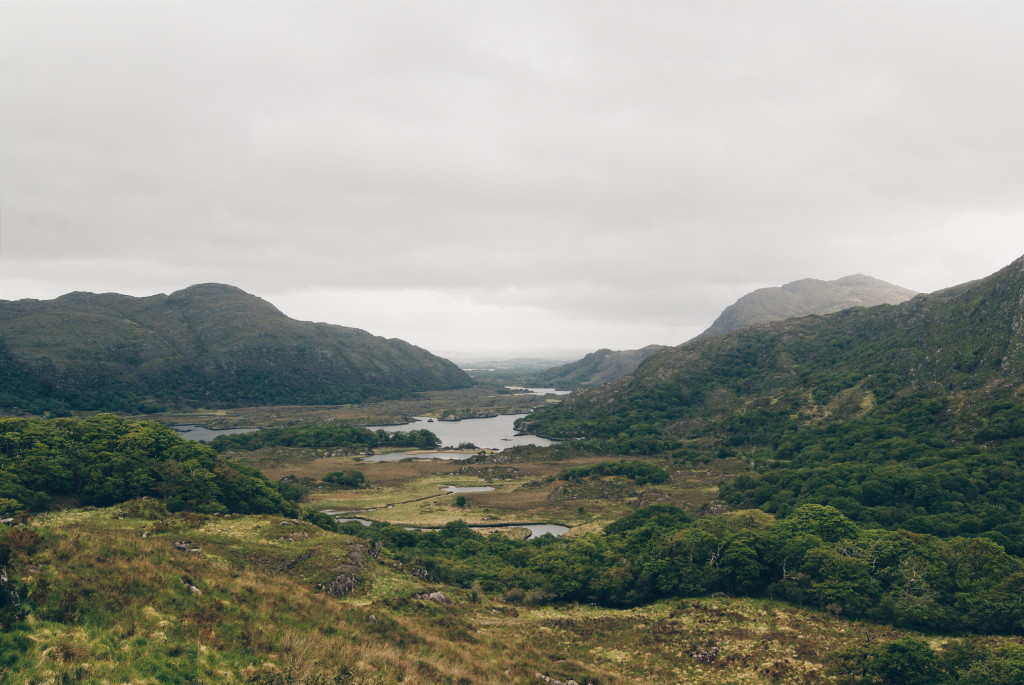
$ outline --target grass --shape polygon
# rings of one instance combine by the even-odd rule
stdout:
[[[0,682],[39,685],[54,683],[240,683],[319,685],[325,683],[481,684],[538,682],[537,674],[604,685],[652,683],[835,683],[826,668],[832,651],[852,644],[885,642],[913,634],[885,626],[844,620],[827,614],[768,601],[726,598],[675,599],[625,611],[580,605],[536,606],[508,603],[498,596],[421,581],[384,554],[375,558],[363,541],[270,516],[124,515],[131,506],[97,510],[61,512],[38,517],[21,536],[9,567],[30,613],[4,635],[7,640],[24,637],[24,647],[0,665]],[[315,589],[342,572],[358,579],[353,593],[338,599]],[[413,599],[413,595],[437,590],[455,600],[451,606]],[[692,651],[717,647],[720,655],[708,664],[694,660]],[[183,539],[200,552],[180,552],[172,544]],[[991,643],[1009,642],[1015,638],[984,638]],[[941,650],[945,639],[931,640]]]
[[[370,487],[348,491],[323,484],[315,487],[306,503],[319,509],[346,511],[374,509],[363,514],[364,518],[411,526],[439,526],[459,518],[473,524],[505,522],[557,522],[574,529],[574,534],[595,530],[633,511],[640,504],[669,503],[697,513],[703,505],[717,498],[719,482],[747,467],[741,459],[717,460],[709,465],[679,465],[660,459],[651,460],[667,469],[671,477],[666,484],[640,486],[624,477],[588,478],[578,482],[558,481],[556,475],[567,469],[618,459],[614,456],[586,456],[567,459],[552,459],[544,449],[533,450],[528,460],[502,464],[503,454],[496,454],[485,463],[467,463],[439,460],[418,460],[387,462],[362,462],[353,456],[323,457],[301,448],[273,448],[274,458],[268,458],[263,449],[255,452],[231,452],[229,456],[260,468],[272,481],[289,476],[318,480],[331,471],[359,470]],[[440,490],[445,485],[491,485],[495,491],[465,494],[467,507],[454,507],[454,497]]]

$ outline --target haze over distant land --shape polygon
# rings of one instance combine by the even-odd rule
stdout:
[[[198,282],[230,283],[274,303],[292,318],[357,327],[459,358],[540,355],[537,350],[628,350],[692,339],[743,293],[804,278],[829,280],[860,272],[925,293],[983,277],[1024,252],[1024,135],[1022,3],[443,3],[67,3],[0,2],[0,199],[0,299],[53,298],[68,292],[171,293]]]
[[[854,307],[866,307],[882,304],[896,304],[906,301],[918,293],[862,274],[857,274],[830,281],[803,279],[777,287],[759,289],[742,297],[723,311],[711,326],[696,338],[720,334],[750,325],[815,314],[823,315]],[[642,362],[666,346],[653,344],[637,350],[616,351],[603,349],[588,354],[582,359],[537,373],[531,382],[541,385],[553,384],[559,388],[573,388],[603,383],[633,373]]]

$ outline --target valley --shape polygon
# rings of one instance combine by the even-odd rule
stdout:
[[[570,394],[521,391],[540,377],[531,369],[486,372],[453,388],[420,389],[343,404],[215,403],[118,416],[81,408],[51,420],[25,416],[0,419],[0,503],[8,525],[0,526],[1,673],[7,682],[81,682],[132,681],[250,683],[646,683],[905,683],[972,685],[1014,683],[1024,676],[1024,556],[1020,460],[1018,303],[1024,290],[1024,259],[990,278],[903,303],[757,325],[663,349],[647,348],[632,373]],[[187,441],[167,426],[203,426],[211,443]],[[110,645],[127,639],[128,662],[114,657]]]

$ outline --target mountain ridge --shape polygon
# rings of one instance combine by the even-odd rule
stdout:
[[[661,383],[675,383],[691,390],[699,386],[718,393],[721,413],[740,405],[739,397],[756,398],[771,394],[809,392],[830,397],[863,382],[877,395],[888,396],[977,391],[987,387],[991,393],[1024,375],[1024,256],[989,277],[915,297],[900,304],[858,309],[752,325],[720,335],[701,337],[658,352],[642,363],[633,375],[599,388],[577,391],[563,400],[560,407],[546,409],[524,422],[557,438],[560,434],[543,425],[552,414],[579,412],[579,418],[589,415],[588,407],[601,407],[600,414],[608,416]],[[708,413],[714,409],[703,396],[698,404]],[[577,438],[587,432],[578,429],[570,434]],[[679,414],[694,413],[688,408],[679,407]]]
[[[729,332],[749,325],[815,314],[826,314],[854,307],[868,307],[883,304],[898,304],[919,294],[913,291],[864,274],[855,274],[828,281],[811,278],[800,279],[780,286],[757,289],[741,297],[733,304],[725,308],[708,329],[699,334],[695,339]]]
[[[646,359],[659,350],[664,349],[664,345],[652,344],[639,349],[618,351],[605,348],[587,354],[582,359],[539,372],[530,378],[530,382],[540,384],[552,384],[559,389],[572,389],[612,381],[631,373]]]
[[[864,274],[853,274],[830,281],[808,278],[796,280],[781,286],[757,289],[745,295],[721,312],[712,325],[692,340],[723,334],[743,327],[809,315],[821,315],[855,307],[867,307],[882,304],[896,304],[916,296],[916,292]],[[577,389],[614,381],[635,372],[642,362],[666,346],[650,345],[636,350],[615,351],[604,348],[588,354],[582,359],[538,372],[528,380],[532,383],[553,385],[560,389]]]
[[[291,319],[266,300],[225,284],[198,284],[172,293],[140,297],[109,293],[72,292],[51,300],[0,301],[0,377],[7,389],[0,404],[24,408],[34,403],[54,409],[129,409],[128,405],[161,404],[342,404],[376,396],[395,397],[412,391],[472,386],[473,381],[453,364],[405,341],[375,336],[361,329]]]

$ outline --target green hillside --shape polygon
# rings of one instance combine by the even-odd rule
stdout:
[[[735,504],[755,505],[782,516],[801,503],[830,504],[861,523],[945,535],[986,535],[1019,555],[1024,553],[1024,468],[1024,408],[1019,391],[1024,373],[1024,261],[1020,259],[989,278],[895,304],[756,326],[695,341],[655,354],[628,380],[574,393],[557,406],[539,410],[522,423],[531,431],[554,437],[591,437],[607,448],[633,453],[673,452],[679,460],[739,455],[752,460],[757,472],[723,485],[722,496]]]
[[[665,346],[653,344],[636,350],[615,351],[608,349],[601,349],[586,355],[580,360],[541,371],[530,378],[528,382],[545,386],[549,384],[559,389],[571,389],[608,382],[634,372],[641,363]]]
[[[384,339],[358,329],[290,319],[266,301],[231,286],[205,283],[169,294],[138,298],[116,294],[73,293],[51,300],[0,301],[0,406],[32,412],[63,409],[136,411],[185,406],[240,406],[266,404],[342,404],[377,397],[397,397],[413,391],[467,387],[474,382],[452,363],[398,339]]]

